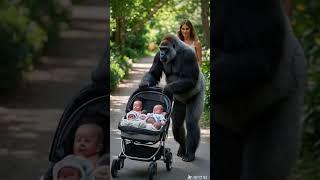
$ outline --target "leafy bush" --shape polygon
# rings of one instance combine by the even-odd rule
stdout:
[[[132,65],[132,61],[126,56],[120,55],[120,53],[119,53],[112,44],[110,60],[110,84],[111,90],[114,90],[118,85],[126,76],[128,73]]]
[[[137,52],[138,51],[130,47],[124,47],[123,54],[124,54],[129,57],[132,58],[138,58],[139,57],[139,53]]]
[[[209,127],[210,125],[210,50],[207,50],[203,51],[203,63],[201,69],[202,72],[205,78],[206,84],[205,94],[204,111],[203,116],[201,120],[201,125],[205,127]]]
[[[317,147],[320,154],[320,124],[318,120],[320,116],[320,84],[318,83],[320,80],[320,58],[320,19],[317,15],[320,7],[320,2],[313,0],[305,1],[307,0],[296,0],[295,3],[296,6],[293,8],[293,12],[292,21],[293,29],[298,38],[302,44],[307,59],[308,67],[308,84],[306,96],[306,102],[304,137],[306,141],[312,141],[313,146]]]
[[[296,175],[296,179],[302,180],[313,179],[320,179],[320,120],[319,122],[320,115],[320,65],[320,19],[319,14],[320,2],[316,0],[294,0],[293,9],[291,20],[294,32],[300,41],[304,49],[305,55],[307,59],[308,71],[308,84],[305,99],[305,117],[303,135],[303,143],[301,156],[297,164]]]
[[[125,73],[124,70],[121,69],[119,64],[115,63],[117,62],[112,61],[110,65],[110,87],[111,91],[115,89],[123,78],[124,78]]]
[[[49,0],[45,1],[41,0],[21,0],[16,4],[18,5],[26,7],[27,10],[30,18],[35,21],[47,32],[48,36],[48,42],[54,44],[58,40],[61,29],[62,24],[66,25],[70,22],[71,12],[62,5],[59,1],[55,0]]]
[[[47,38],[46,33],[35,22],[30,20],[26,15],[24,9],[13,6],[3,0],[0,5],[0,32],[1,49],[0,74],[0,92],[9,92],[16,84],[22,77],[22,71],[32,64],[32,60],[42,49]]]
[[[46,1],[38,0],[15,0],[17,1],[2,0],[0,3],[0,33],[1,46],[0,75],[0,92],[10,92],[22,78],[23,71],[32,66],[33,61],[41,54],[46,46],[48,41],[56,41],[58,38],[60,30],[60,26],[62,22],[67,22],[68,17],[68,11],[59,4],[59,1],[53,0]]]
[[[205,108],[208,110],[210,110],[210,50],[207,50],[203,51],[203,63],[201,69],[202,72],[204,76],[206,81],[205,102]]]
[[[146,31],[145,29],[143,30],[140,31],[142,32],[138,32],[132,33],[133,32],[128,32],[126,37],[126,41],[123,53],[130,58],[134,59],[142,56],[145,55],[145,52],[147,48],[147,41],[145,35],[144,35]]]

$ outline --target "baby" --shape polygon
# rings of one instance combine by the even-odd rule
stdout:
[[[145,128],[145,124],[146,124],[144,120],[143,122],[140,118],[141,115],[145,115],[144,114],[140,114],[140,116],[137,112],[133,111],[131,111],[126,114],[126,118],[123,118],[120,123],[121,126],[132,126],[138,128]]]
[[[73,155],[68,155],[63,159],[55,164],[53,168],[53,180],[89,180],[93,179],[92,175],[93,167],[91,163],[87,160],[79,156]]]
[[[100,153],[103,149],[103,129],[98,125],[94,123],[88,123],[80,125],[76,131],[75,136],[73,147],[73,152],[74,154],[82,157],[89,160],[92,164],[94,168],[95,167],[97,162],[100,157]]]
[[[136,112],[132,111],[131,111],[127,113],[126,118],[128,121],[137,120],[138,118],[138,114]]]
[[[93,179],[95,175],[102,172],[100,165],[98,164],[100,160],[101,152],[103,152],[103,135],[104,135],[102,127],[95,123],[88,122],[82,124],[76,129],[75,136],[73,144],[73,154],[66,157],[55,165],[52,172],[53,174],[54,180],[89,180]],[[96,169],[100,169],[99,171]]]
[[[148,117],[146,121],[146,129],[153,130],[159,130],[161,127],[162,126],[161,123],[156,121],[155,118],[151,117]]]
[[[127,113],[126,118],[128,121],[135,120],[145,120],[147,118],[146,113],[147,115],[146,111],[142,110],[143,106],[143,105],[142,101],[138,100],[135,100],[133,104],[133,109],[129,112]]]
[[[146,117],[147,112],[144,110],[142,110],[143,106],[143,105],[142,101],[138,100],[135,100],[133,104],[133,109],[129,112],[127,113],[126,118],[128,120],[146,120],[147,116]]]
[[[140,115],[142,111],[143,105],[142,101],[138,100],[135,100],[133,104],[133,107],[132,111],[136,112]]]
[[[164,116],[166,115],[166,112],[164,112],[164,107],[160,104],[158,104],[154,106],[153,111],[154,114],[160,114]]]
[[[166,120],[165,118],[166,112],[164,112],[164,109],[162,105],[160,104],[156,104],[158,105],[155,105],[153,109],[153,113],[149,113],[148,116],[149,117],[153,117],[157,122],[161,122],[162,124],[163,125],[164,125]]]

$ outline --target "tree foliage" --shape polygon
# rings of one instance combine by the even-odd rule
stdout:
[[[48,46],[50,40],[56,38],[59,33],[59,24],[68,21],[65,12],[67,11],[54,0],[47,1],[35,0],[17,0],[13,1],[5,0],[0,0],[0,38],[1,42],[0,79],[0,93],[10,93],[22,78],[23,71],[31,68],[34,61],[44,50],[44,48]]]
[[[128,69],[120,65],[115,65],[125,57],[125,59],[133,59],[145,55],[148,50],[157,51],[157,45],[164,36],[164,35],[169,33],[176,34],[183,19],[188,19],[192,22],[198,37],[202,43],[202,45],[205,49],[209,48],[209,43],[204,40],[209,40],[209,0],[187,0],[183,1],[177,0],[134,0],[130,1],[122,0],[111,0],[110,3],[111,15],[110,24],[112,48],[111,55],[112,66],[111,70],[111,74],[116,75],[115,82],[111,82],[113,89],[119,81],[124,77],[122,71],[118,69],[122,67],[125,73]],[[210,77],[209,65],[209,53],[204,53],[203,58],[208,62],[204,64],[204,72],[207,79]],[[207,88],[206,91],[206,112],[205,119],[208,121],[209,117],[209,105],[208,101],[210,93],[209,88]],[[209,81],[207,81],[207,87],[209,86]]]
[[[305,180],[314,179],[320,179],[320,120],[320,69],[320,18],[319,14],[320,5],[320,1],[316,0],[295,0],[291,2],[291,20],[294,32],[300,41],[304,49],[305,55],[307,59],[307,66],[308,70],[307,79],[308,84],[305,99],[305,112],[303,142],[301,157],[298,164],[298,172],[296,173],[297,179]]]
[[[318,120],[320,117],[320,76],[320,20],[319,14],[320,2],[316,0],[297,0],[292,4],[294,4],[292,13],[292,17],[291,21],[293,26],[294,31],[301,43],[304,49],[305,55],[307,59],[308,77],[308,84],[306,96],[305,126],[305,135],[314,140],[315,145],[320,145],[320,124]]]
[[[183,19],[190,19],[194,26],[201,41],[206,42],[203,38],[205,32],[209,33],[209,24],[206,24],[204,31],[203,27],[203,20],[209,21],[209,6],[203,6],[201,9],[201,2],[205,4],[209,5],[209,0],[188,0],[184,1],[172,0],[168,1],[164,0],[135,0],[131,1],[119,0],[111,0],[110,4],[111,14],[111,39],[118,46],[120,50],[124,49],[126,45],[128,35],[133,34],[139,39],[139,36],[145,38],[146,43],[154,42],[159,43],[160,39],[167,33],[176,33],[179,27],[180,23]],[[205,11],[201,20],[201,13],[203,8]],[[207,34],[206,38],[210,36]],[[208,44],[207,42],[202,44]]]

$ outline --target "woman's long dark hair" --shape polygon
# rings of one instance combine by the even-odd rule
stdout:
[[[186,19],[181,22],[179,30],[177,34],[180,40],[184,41],[184,38],[181,32],[181,29],[184,24],[188,26],[190,29],[190,38],[193,40],[197,40],[197,37],[193,26],[190,20]]]

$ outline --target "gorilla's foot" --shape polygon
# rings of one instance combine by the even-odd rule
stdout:
[[[185,148],[180,145],[179,150],[178,148],[177,156],[181,157],[185,156]]]
[[[182,157],[182,160],[186,162],[190,162],[194,160],[195,160],[195,153],[190,153],[186,154],[186,155]]]

